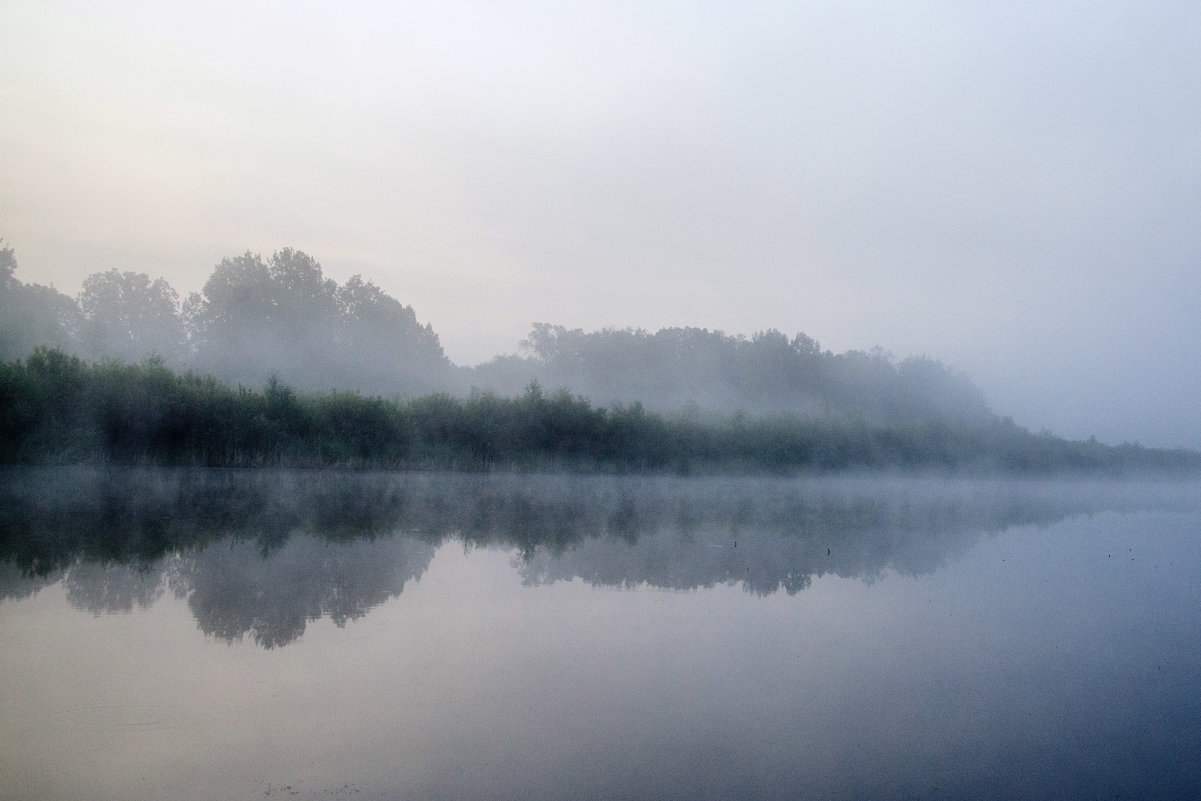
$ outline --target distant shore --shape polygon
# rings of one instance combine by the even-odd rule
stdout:
[[[370,397],[351,392],[300,393],[274,378],[257,391],[193,373],[179,374],[156,362],[91,364],[57,350],[41,349],[26,359],[0,364],[0,464],[115,464],[486,470],[562,470],[647,473],[788,473],[869,470],[1036,475],[1077,474],[1121,475],[1138,472],[1188,473],[1201,471],[1201,452],[1061,439],[1028,431],[1005,419],[979,423],[934,419],[882,423],[849,416],[706,414],[693,408],[676,414],[650,413],[639,404],[598,407],[565,389],[546,394],[536,382],[513,398],[477,392],[461,397],[438,393],[410,399]]]

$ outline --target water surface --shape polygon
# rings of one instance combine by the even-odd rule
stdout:
[[[815,798],[1197,798],[1201,792],[1201,515],[1196,484],[908,479],[738,479],[70,469],[8,471],[0,483],[0,798]]]

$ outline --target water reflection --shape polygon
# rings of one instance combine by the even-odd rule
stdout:
[[[649,586],[682,590],[732,583],[756,594],[797,593],[825,574],[871,581],[885,573],[927,574],[970,549],[983,536],[1023,524],[1050,524],[1074,515],[1107,510],[1189,506],[1193,488],[1176,485],[880,478],[838,479],[659,478],[78,468],[9,470],[0,474],[0,598],[21,598],[60,580],[72,605],[97,614],[125,612],[152,604],[166,593],[186,600],[202,632],[228,641],[248,637],[267,648],[290,644],[304,633],[307,623],[327,616],[340,627],[402,591],[426,571],[440,545],[453,540],[468,548],[508,548],[523,579],[529,585],[576,579],[612,587]]]
[[[0,729],[0,798],[378,798],[547,799],[570,798],[1197,798],[1201,659],[1201,523],[1195,486],[905,479],[793,480],[658,479],[210,471],[50,470],[0,473]]]
[[[188,595],[188,604],[203,632],[229,641],[249,633],[256,643],[268,648],[289,643],[304,633],[307,622],[328,616],[339,627],[366,614],[369,609],[401,593],[406,582],[419,577],[429,565],[436,547],[429,543],[403,537],[372,541],[334,542],[307,535],[294,536],[264,557],[255,553],[255,543],[236,541],[208,548],[184,561],[178,592]]]

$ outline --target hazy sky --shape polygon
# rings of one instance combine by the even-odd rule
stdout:
[[[292,246],[314,255],[336,281],[361,272],[433,324],[452,360],[469,364],[513,350],[535,320],[585,328],[691,325],[747,334],[766,328],[806,332],[834,351],[880,345],[899,355],[927,354],[962,368],[985,390],[995,411],[1066,436],[1201,446],[1201,6],[1194,2],[683,2],[195,3],[5,0],[0,6],[0,232],[18,254],[18,278],[76,294],[85,275],[114,267],[165,277],[182,294],[199,289],[222,256]]]

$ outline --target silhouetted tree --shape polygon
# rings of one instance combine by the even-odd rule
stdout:
[[[280,319],[278,292],[269,269],[260,256],[249,251],[240,256],[224,258],[216,267],[203,288],[202,297],[189,303],[189,321],[199,369],[233,380],[251,382],[262,380],[272,369],[291,368],[292,364],[280,364],[280,360],[292,354],[295,342],[290,343]]]
[[[80,313],[75,301],[51,287],[22,283],[15,276],[17,261],[12,248],[4,245],[0,238],[0,360],[10,360],[30,355],[39,345],[70,350],[75,347],[79,337]]]
[[[4,240],[0,237],[0,290],[8,290],[15,285],[16,281],[14,274],[17,266],[17,263],[13,249],[10,246],[4,245]]]
[[[137,361],[156,354],[171,364],[182,365],[187,354],[187,344],[183,323],[180,317],[178,295],[163,278],[152,280],[144,273],[112,271],[94,274],[85,279],[79,298],[83,319],[81,350],[86,357],[94,359],[114,358],[126,361]]]
[[[371,282],[354,275],[337,292],[336,297],[341,317],[338,363],[347,380],[342,386],[358,388],[363,391],[390,394],[397,393],[416,394],[443,388],[450,364],[443,352],[437,335],[429,324],[421,325],[411,307],[400,303]]]
[[[442,385],[450,366],[431,327],[418,324],[414,312],[357,275],[343,287],[324,277],[319,262],[301,251],[285,248],[264,262],[259,255],[248,253],[221,261],[199,295],[188,299],[187,314],[200,369],[233,380],[255,384],[274,372],[288,382],[309,390],[356,389],[391,394],[418,394]]]
[[[526,356],[499,358],[472,371],[475,385],[505,394],[514,394],[533,377],[552,387],[564,386],[599,403],[640,403],[666,413],[690,406],[718,412],[783,413],[828,416],[859,416],[875,422],[945,419],[985,422],[992,419],[982,394],[962,375],[930,359],[915,359],[896,363],[887,351],[852,351],[838,355],[822,350],[816,341],[800,332],[791,339],[773,328],[747,338],[699,328],[666,328],[652,334],[642,329],[605,329],[593,333],[537,322],[521,345]]]

